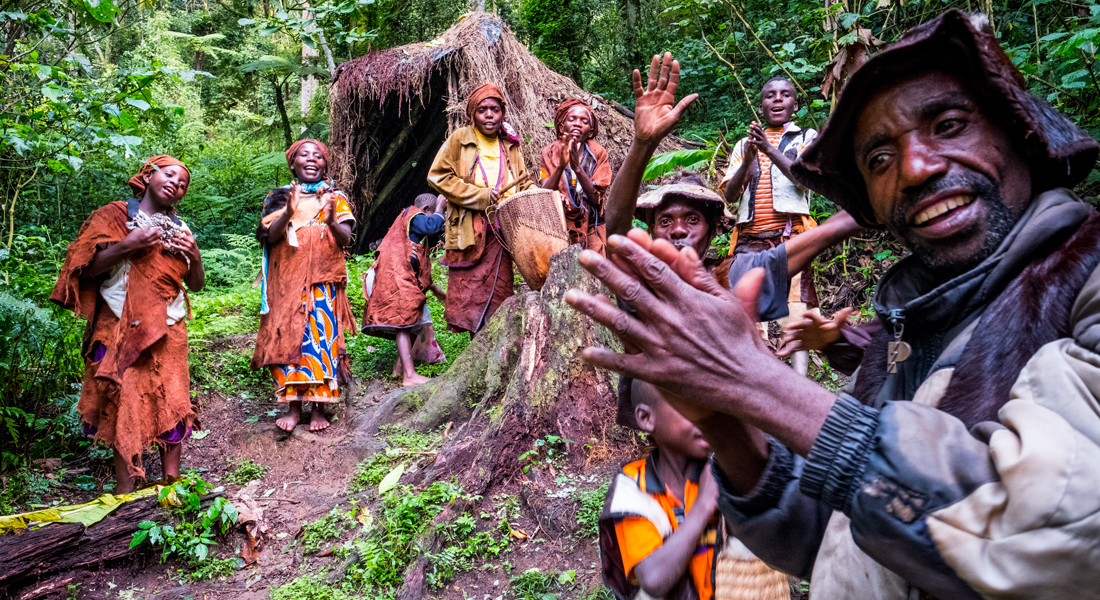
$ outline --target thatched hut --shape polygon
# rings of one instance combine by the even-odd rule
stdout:
[[[583,90],[570,79],[550,70],[520,43],[497,15],[473,12],[433,40],[375,52],[340,65],[335,72],[330,95],[332,174],[342,188],[348,191],[359,220],[355,252],[365,252],[370,243],[382,237],[401,209],[419,194],[430,190],[425,179],[435,154],[450,133],[466,123],[465,105],[468,92],[484,82],[495,82],[507,95],[508,119],[524,141],[528,171],[537,174],[539,151],[554,140],[553,111],[560,101],[571,96],[586,100],[601,120],[599,141],[607,150],[616,171],[626,154],[633,130],[630,111]],[[674,141],[666,140],[662,151],[682,148]]]

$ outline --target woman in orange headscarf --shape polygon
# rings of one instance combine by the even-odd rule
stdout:
[[[186,319],[189,315],[184,283],[192,292],[202,289],[205,276],[199,250],[188,226],[177,217],[175,208],[190,187],[190,173],[180,161],[167,155],[151,157],[129,182],[134,198],[113,202],[94,211],[70,246],[51,300],[85,318],[88,323],[82,351],[87,366],[78,406],[86,433],[114,447],[117,494],[132,491],[137,477],[144,477],[140,453],[156,443],[160,449],[165,480],[179,478],[182,442],[188,438],[196,415],[190,402]]]
[[[516,132],[505,120],[507,105],[502,91],[495,84],[487,83],[472,91],[468,98],[467,111],[471,124],[452,133],[437,154],[428,174],[428,184],[448,199],[444,241],[445,253],[440,263],[449,267],[447,292],[444,317],[452,331],[467,331],[473,334],[482,328],[503,301],[514,293],[512,258],[489,225],[484,211],[513,193],[535,187],[527,173]]]
[[[542,149],[540,170],[541,188],[559,190],[562,194],[567,227],[571,242],[603,254],[606,242],[606,226],[603,221],[603,197],[611,183],[612,173],[607,152],[594,140],[599,130],[599,122],[588,104],[581,99],[572,98],[564,101],[557,107],[555,118],[555,131],[559,139]]]
[[[327,175],[329,152],[326,145],[314,139],[304,139],[293,143],[286,152],[288,166],[296,178],[292,183],[272,191],[265,200],[257,235],[263,246],[261,289],[261,319],[251,369],[269,368],[274,381],[276,400],[288,404],[287,414],[276,421],[277,427],[290,432],[300,423],[304,402],[311,402],[310,430],[318,432],[330,425],[322,405],[339,401],[339,380],[346,380],[348,373],[344,348],[344,331],[354,331],[356,325],[346,293],[347,277],[343,248],[350,244],[355,220],[344,193],[335,189]]]

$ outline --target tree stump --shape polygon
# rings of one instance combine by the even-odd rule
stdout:
[[[601,293],[601,285],[576,262],[581,247],[573,245],[553,257],[545,285],[540,291],[521,293],[507,300],[446,373],[421,386],[393,391],[382,399],[381,418],[359,427],[359,445],[371,447],[380,422],[399,422],[419,430],[429,430],[453,421],[451,432],[432,465],[412,477],[422,482],[456,478],[468,493],[485,496],[495,485],[523,474],[519,456],[535,447],[535,441],[554,435],[570,440],[559,466],[607,462],[631,447],[631,432],[615,425],[618,375],[594,368],[580,356],[586,346],[622,347],[614,336],[565,304],[564,295],[572,287],[591,293]]]

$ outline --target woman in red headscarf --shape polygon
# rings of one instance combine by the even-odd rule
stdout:
[[[346,293],[347,275],[343,249],[351,243],[355,220],[345,194],[335,189],[327,175],[329,156],[328,147],[317,140],[305,139],[295,142],[286,152],[288,165],[296,180],[272,191],[265,200],[257,235],[263,246],[261,282],[261,319],[251,369],[269,368],[274,381],[277,402],[288,403],[288,413],[276,421],[277,427],[290,432],[300,423],[304,401],[311,402],[310,431],[319,431],[330,426],[321,404],[339,401],[339,380],[347,381],[348,372],[343,331],[354,331],[356,325]]]
[[[559,139],[542,149],[540,170],[541,188],[559,190],[563,196],[564,211],[570,242],[603,254],[606,242],[606,226],[603,220],[602,200],[613,178],[607,151],[594,140],[599,131],[599,122],[588,104],[581,99],[572,98],[564,101],[557,107],[555,118],[555,131]]]
[[[129,182],[134,198],[113,202],[94,211],[71,243],[51,300],[85,318],[88,323],[82,350],[86,366],[78,408],[86,433],[114,447],[117,494],[133,491],[136,477],[144,477],[140,453],[155,444],[160,448],[165,480],[179,478],[182,442],[188,438],[196,416],[190,401],[186,323],[188,305],[184,286],[195,292],[203,287],[205,276],[200,253],[188,226],[177,217],[175,208],[188,190],[191,174],[179,160],[166,155],[151,157]]]
[[[444,316],[451,330],[475,333],[482,328],[503,301],[514,293],[512,258],[488,224],[485,210],[514,193],[535,187],[526,170],[517,134],[506,121],[506,104],[503,93],[495,84],[487,83],[473,90],[468,97],[467,111],[471,124],[452,133],[438,152],[429,172],[428,183],[448,200],[442,264],[449,267],[447,292]]]

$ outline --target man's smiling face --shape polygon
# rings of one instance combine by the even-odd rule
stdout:
[[[853,137],[854,158],[866,184],[868,196],[877,221],[885,226],[930,268],[948,278],[973,268],[997,249],[1031,201],[1031,177],[1024,155],[1012,145],[1006,130],[984,113],[977,100],[957,76],[937,71],[909,76],[882,89],[862,108]]]

